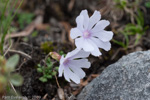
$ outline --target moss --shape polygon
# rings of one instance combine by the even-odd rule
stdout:
[[[41,44],[41,49],[46,53],[48,53],[54,50],[53,42],[45,42]]]

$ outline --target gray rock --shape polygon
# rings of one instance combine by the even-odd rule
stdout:
[[[109,66],[100,74],[100,76],[95,79],[83,89],[81,93],[78,95],[77,100],[150,100],[150,51],[146,51],[142,52],[141,51],[139,52],[135,52],[123,57],[117,62],[116,63]]]

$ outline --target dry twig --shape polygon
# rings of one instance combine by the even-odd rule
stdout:
[[[8,52],[17,53],[29,58],[30,59],[31,59],[33,58],[29,55],[21,51],[12,50],[8,50]]]

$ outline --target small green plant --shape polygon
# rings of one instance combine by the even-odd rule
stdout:
[[[24,0],[21,0],[21,2],[15,12],[16,13],[13,12],[15,8],[18,1],[19,0],[0,0],[0,16],[1,14],[0,19],[0,52],[3,56],[3,47],[6,35],[8,34],[8,31],[10,28],[11,23],[17,12],[21,5],[23,1]],[[7,12],[7,16],[6,14]]]
[[[113,42],[121,46],[125,49],[127,49],[129,45],[129,39],[128,35],[123,32],[121,32],[123,35],[125,39],[122,41],[117,41],[119,40],[112,39]]]
[[[137,13],[140,7],[140,5],[142,2],[142,0],[114,0],[115,6],[115,7],[119,8],[124,11],[125,15],[126,13],[128,18],[128,14],[129,16],[132,24],[133,22],[135,25],[136,17],[135,11]]]
[[[118,41],[116,40],[112,40],[119,45],[123,46],[122,47],[127,49],[129,45],[130,40],[129,42],[129,36],[132,36],[130,35],[135,36],[136,36],[136,41],[135,39],[134,45],[136,45],[144,34],[145,34],[145,32],[148,28],[148,26],[145,27],[144,24],[144,20],[143,13],[139,10],[138,9],[138,13],[136,17],[136,24],[134,24],[130,23],[126,25],[123,31],[120,32],[124,35],[125,39],[125,42]]]
[[[49,80],[47,79],[52,79],[54,75],[55,76],[56,75],[58,71],[58,67],[56,67],[54,68],[53,64],[50,58],[48,57],[46,61],[46,62],[45,66],[40,64],[38,64],[37,72],[38,70],[38,72],[43,74],[43,76],[38,79],[42,82],[46,82]]]
[[[24,29],[25,25],[26,24],[30,24],[31,23],[34,16],[34,14],[30,13],[19,13],[21,14],[17,14],[18,18],[18,22],[21,29]]]
[[[19,59],[19,56],[17,55],[15,55],[11,57],[6,61],[4,58],[5,57],[0,56],[0,96],[3,94],[9,93],[11,91],[7,91],[8,86],[9,87],[12,87],[12,85],[17,86],[18,86],[22,85],[23,81],[23,80],[22,76],[17,73],[14,73],[15,68],[18,63]],[[11,94],[13,94],[12,92]]]

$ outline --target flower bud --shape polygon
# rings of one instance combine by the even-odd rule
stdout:
[[[50,56],[54,59],[58,61],[61,59],[61,55],[57,54],[59,53],[54,52],[50,52]]]

